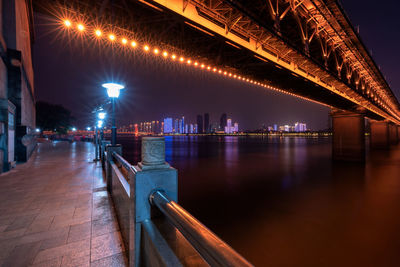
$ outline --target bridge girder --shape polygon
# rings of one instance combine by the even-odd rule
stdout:
[[[164,44],[178,49],[184,47],[189,41],[184,39],[189,27],[208,33],[213,39],[220,38],[219,44],[227,44],[240,49],[246,49],[250,53],[241,53],[242,62],[228,59],[228,54],[236,55],[239,53],[228,48],[225,56],[219,56],[219,64],[226,64],[231,67],[243,70],[250,61],[243,58],[247,56],[258,59],[265,68],[264,60],[268,65],[279,67],[300,78],[328,91],[327,95],[335,94],[343,98],[343,105],[335,105],[340,108],[353,108],[362,105],[372,116],[384,118],[400,123],[400,107],[396,98],[377,67],[362,44],[349,23],[345,24],[345,16],[335,0],[326,1],[312,0],[255,0],[251,1],[229,0],[139,0],[140,4],[151,8],[155,15],[149,19],[144,14],[141,19],[139,12],[135,12],[132,8],[138,1],[131,0],[97,1],[92,0],[91,3],[101,7],[96,9],[99,17],[118,11],[123,10],[125,15],[115,23],[119,25],[128,25],[133,21],[142,25],[151,19],[154,24],[154,18],[168,22],[170,28],[174,28],[175,23],[184,29],[180,41],[163,40]],[[81,0],[68,1],[77,6],[86,6]],[[200,36],[196,39],[201,45],[205,45]],[[207,57],[211,48],[202,56]],[[263,79],[262,75],[256,75],[258,79]],[[151,37],[163,39],[160,35]],[[170,29],[164,29],[165,34]],[[109,7],[113,1],[113,7]]]

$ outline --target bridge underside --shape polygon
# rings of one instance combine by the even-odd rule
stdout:
[[[359,109],[359,105],[319,85],[284,68],[269,60],[259,57],[249,50],[217,34],[213,34],[195,23],[184,18],[176,13],[164,8],[139,1],[131,1],[115,0],[113,6],[109,5],[107,1],[69,1],[67,8],[91,18],[113,24],[133,32],[136,37],[154,42],[161,48],[165,47],[171,51],[182,52],[193,59],[219,66],[247,76],[253,77],[253,79],[270,85],[291,93],[311,99],[335,108],[351,111]],[[59,10],[53,1],[41,0],[35,2],[35,10],[47,14],[60,16]],[[367,109],[364,114],[370,118],[382,121],[383,117]],[[49,6],[55,10],[49,10]]]

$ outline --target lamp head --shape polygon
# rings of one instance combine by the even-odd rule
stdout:
[[[98,117],[100,120],[104,120],[106,116],[106,112],[100,112],[98,113]]]
[[[120,93],[120,90],[124,89],[124,86],[120,84],[114,83],[105,83],[101,85],[107,89],[107,93],[110,98],[118,98]]]

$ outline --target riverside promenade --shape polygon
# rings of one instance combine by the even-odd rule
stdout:
[[[28,163],[21,165],[7,173],[0,176],[1,183],[0,190],[0,266],[127,266],[126,255],[113,206],[106,190],[106,186],[100,163],[93,163],[94,153],[94,147],[92,143],[77,142],[71,143],[65,142],[39,143],[38,148]]]

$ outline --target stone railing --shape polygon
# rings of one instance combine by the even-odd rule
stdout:
[[[115,146],[107,145],[101,156],[105,158],[104,164],[107,180],[107,188],[112,197],[125,246],[126,246],[129,258],[129,266],[253,266],[181,207],[177,204],[178,190],[177,170],[165,162],[165,142],[164,137],[142,137],[142,161],[136,166],[129,164],[121,155],[122,149],[120,145]]]

